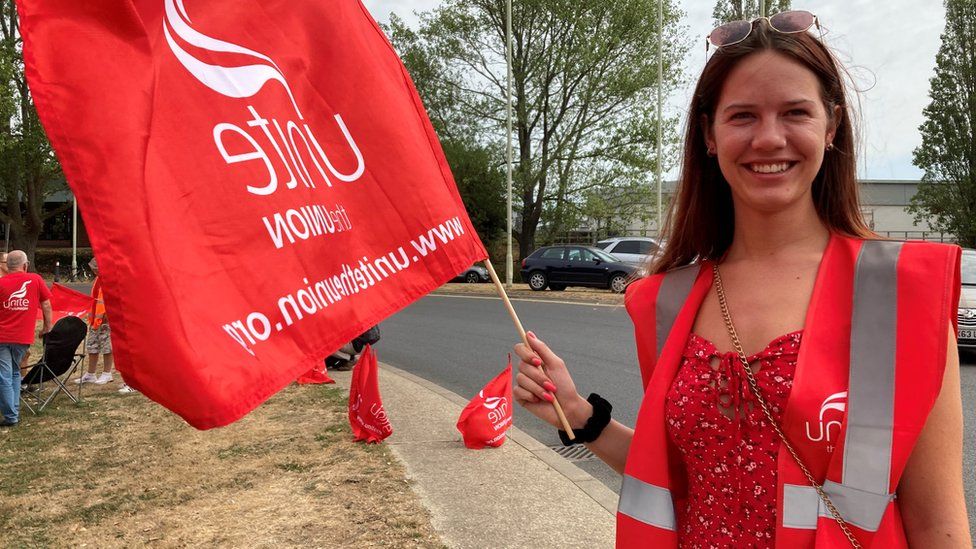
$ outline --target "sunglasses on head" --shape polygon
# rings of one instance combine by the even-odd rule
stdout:
[[[769,17],[760,17],[750,21],[742,20],[726,23],[714,29],[706,38],[706,55],[710,44],[714,45],[717,49],[744,41],[751,33],[755,23],[761,20],[765,20],[771,29],[783,34],[791,34],[805,32],[815,25],[819,32],[821,29],[818,17],[808,11],[799,10],[778,13]]]

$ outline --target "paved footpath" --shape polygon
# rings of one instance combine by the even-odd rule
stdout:
[[[472,451],[465,448],[455,424],[468,399],[392,366],[380,364],[380,391],[395,433],[385,441],[406,467],[408,477],[423,503],[431,512],[433,525],[447,545],[454,548],[577,547],[613,547],[617,495],[602,483],[515,427],[509,430],[509,439],[501,448]],[[330,372],[340,385],[348,389],[352,372]]]

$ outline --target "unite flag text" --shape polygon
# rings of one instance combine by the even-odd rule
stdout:
[[[381,30],[358,0],[18,0],[26,73],[38,112],[81,208],[99,264],[118,366],[131,385],[201,429],[234,422],[349,340],[488,255],[467,216],[442,151],[409,76]]]

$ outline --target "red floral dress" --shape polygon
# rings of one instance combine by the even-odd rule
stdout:
[[[776,494],[778,453],[780,441],[751,392],[747,378],[734,352],[720,354],[712,343],[692,333],[685,348],[683,361],[667,395],[665,412],[669,437],[683,456],[688,482],[688,499],[683,509],[677,509],[679,543],[683,547],[774,547],[777,509]],[[776,338],[762,351],[748,358],[761,391],[777,421],[781,421],[792,386],[802,330]]]

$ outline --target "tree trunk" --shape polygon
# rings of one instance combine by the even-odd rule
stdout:
[[[537,215],[535,220],[531,221],[524,216],[523,215],[521,232],[518,235],[519,252],[521,258],[525,258],[535,250],[535,239],[537,228]]]
[[[35,234],[26,231],[24,227],[15,224],[11,224],[10,229],[10,241],[9,250],[19,250],[23,251],[27,254],[28,260],[31,264],[30,270],[33,271],[33,264],[39,235],[39,231]]]

